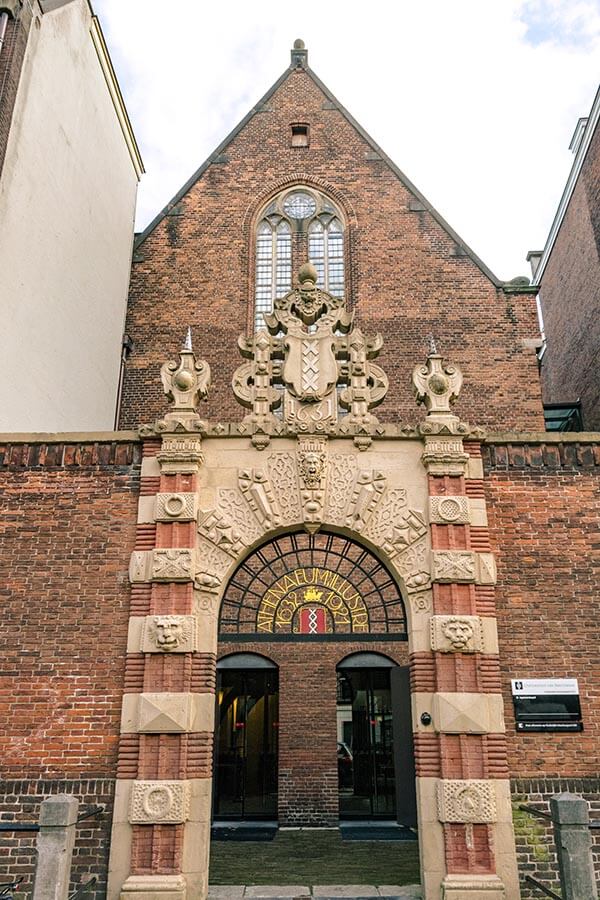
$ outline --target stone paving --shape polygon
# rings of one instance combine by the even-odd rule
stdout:
[[[214,885],[209,888],[208,900],[266,900],[309,900],[314,897],[320,900],[340,900],[346,898],[353,900],[371,900],[384,897],[388,900],[420,900],[422,894],[420,885],[316,885],[312,886],[298,885]]]

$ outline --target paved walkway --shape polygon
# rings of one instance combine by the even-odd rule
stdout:
[[[307,900],[317,898],[321,900],[340,900],[344,898],[367,900],[384,897],[388,900],[420,900],[422,893],[419,885],[383,885],[379,886],[365,885],[316,885],[311,887],[303,885],[216,885],[209,888],[209,900],[262,900]]]

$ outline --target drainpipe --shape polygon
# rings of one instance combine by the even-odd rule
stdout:
[[[126,362],[133,348],[134,343],[132,339],[128,334],[124,334],[122,341],[122,346],[117,394],[116,403],[114,425],[114,431],[118,430],[120,414],[120,409],[125,371]]]

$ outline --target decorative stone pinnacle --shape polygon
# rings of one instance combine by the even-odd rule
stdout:
[[[309,262],[307,262],[301,266],[298,272],[298,281],[304,290],[310,289],[315,286],[318,279],[318,274],[317,270],[313,264]]]
[[[436,345],[433,334],[430,334],[427,339],[429,350],[429,355],[434,356],[438,355],[438,353]]]
[[[179,354],[179,362],[171,361],[164,364],[161,369],[161,376],[164,392],[174,405],[174,409],[165,416],[166,422],[197,419],[196,410],[200,400],[207,400],[210,383],[210,368],[207,362],[203,360],[197,360],[192,349],[191,331],[189,327],[184,346]]]
[[[431,337],[433,345],[425,365],[416,366],[412,376],[413,388],[417,402],[425,404],[428,416],[448,417],[451,413],[450,407],[458,397],[462,384],[462,374],[459,368],[450,364],[444,364],[443,358],[435,352],[435,345]]]

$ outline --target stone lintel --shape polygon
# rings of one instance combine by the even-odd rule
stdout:
[[[500,878],[496,875],[452,875],[445,876],[442,882],[442,894],[443,900],[508,900],[504,885]]]
[[[118,900],[133,900],[136,894],[140,900],[186,900],[186,881],[183,875],[146,875],[142,876],[129,876],[123,885]]]

